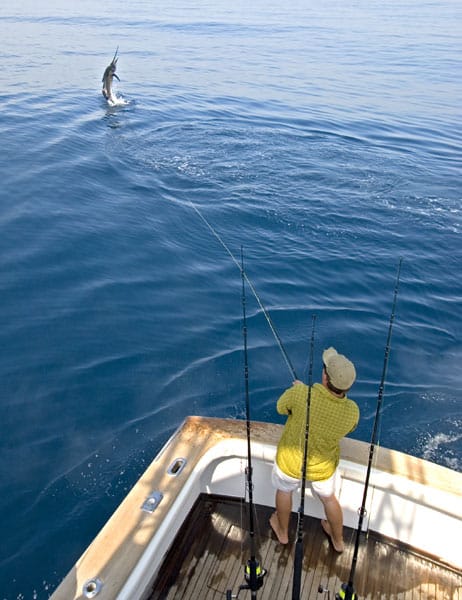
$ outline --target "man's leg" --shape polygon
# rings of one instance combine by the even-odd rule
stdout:
[[[338,552],[343,552],[344,548],[343,537],[343,514],[342,509],[335,495],[329,496],[318,496],[323,504],[327,520],[327,522],[322,520],[322,525],[326,533],[330,536],[334,549]]]
[[[270,518],[270,524],[280,543],[283,544],[288,544],[288,531],[290,516],[292,509],[292,492],[283,491],[278,489],[276,492],[276,512],[274,512]]]

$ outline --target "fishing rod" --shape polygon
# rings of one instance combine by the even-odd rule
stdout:
[[[292,591],[292,600],[299,600],[300,596],[303,555],[303,526],[306,477],[306,473],[308,454],[309,427],[311,398],[314,344],[314,339],[316,315],[312,315],[312,324],[310,350],[309,361],[308,388],[305,429],[303,463],[302,468],[301,493],[300,504],[298,511],[297,530],[297,537],[295,546],[293,584]]]
[[[274,336],[289,370],[293,380],[298,379],[294,368],[285,349],[281,339],[267,310],[263,304],[255,288],[240,264],[224,241],[206,218],[193,202],[189,200],[190,205],[196,213],[216,238],[231,258],[232,260],[241,272],[241,276],[245,279],[257,301],[263,313]]]
[[[336,595],[336,600],[359,600],[354,588],[354,578],[357,564],[359,547],[359,541],[364,517],[367,512],[365,508],[375,446],[377,442],[377,435],[382,403],[385,382],[391,345],[392,330],[395,314],[398,292],[402,262],[403,258],[400,258],[398,266],[391,313],[385,350],[383,367],[381,381],[379,387],[377,405],[372,436],[369,451],[369,456],[363,495],[361,507],[359,511],[358,527],[356,531],[355,544],[348,584],[343,583],[340,590]]]
[[[243,326],[244,350],[244,368],[245,390],[246,418],[247,456],[247,462],[246,475],[249,500],[248,505],[249,517],[250,558],[247,562],[244,573],[246,584],[241,585],[236,595],[233,596],[232,590],[227,590],[226,595],[226,600],[237,598],[241,590],[248,589],[251,591],[251,598],[256,599],[258,590],[262,587],[266,570],[262,569],[256,557],[253,494],[252,469],[251,447],[250,434],[250,415],[249,382],[248,355],[247,338],[246,302],[245,287],[245,276],[243,254],[243,250],[241,246],[241,260],[242,294]]]

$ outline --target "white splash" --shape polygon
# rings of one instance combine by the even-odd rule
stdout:
[[[462,439],[462,433],[456,433],[448,434],[440,432],[428,438],[422,450],[422,455],[424,459],[434,461],[439,458],[438,462],[443,462],[449,468],[456,470],[461,470],[461,462],[459,457],[455,455],[451,456],[452,453],[447,451],[446,447],[443,457],[437,455],[441,452],[441,447],[444,446],[455,443]]]
[[[114,107],[120,106],[124,106],[129,105],[130,101],[125,99],[121,96],[118,96],[114,94],[111,94],[111,97],[107,99],[107,102],[109,106]]]

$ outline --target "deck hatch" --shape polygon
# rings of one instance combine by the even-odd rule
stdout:
[[[182,457],[180,458],[176,458],[170,465],[167,470],[167,474],[171,475],[172,476],[178,476],[182,471],[186,465],[187,461],[187,459]]]

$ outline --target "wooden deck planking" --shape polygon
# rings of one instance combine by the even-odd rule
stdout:
[[[244,582],[244,565],[250,557],[249,537],[247,532],[248,518],[245,503],[227,498],[208,498],[196,504],[187,523],[180,531],[163,568],[154,585],[150,600],[184,600],[189,599],[216,600],[225,598],[227,588],[235,594]],[[365,600],[462,600],[462,575],[454,572],[394,545],[377,539],[373,534],[366,539],[362,538],[354,582],[357,594]],[[317,592],[319,585],[328,588],[333,599],[342,582],[348,581],[355,539],[354,531],[345,528],[346,551],[340,556],[332,550],[318,520],[310,517],[304,517],[304,551],[301,598],[325,600],[328,596]],[[272,508],[257,506],[255,512],[255,535],[256,555],[262,567],[268,570],[262,588],[256,593],[259,600],[289,600],[292,596],[293,566],[293,544],[284,547],[277,541],[268,524]],[[295,536],[296,518],[293,514],[292,527],[292,540]],[[251,597],[249,591],[241,591],[239,597],[243,599]]]

